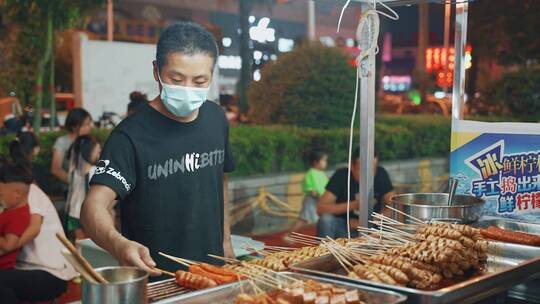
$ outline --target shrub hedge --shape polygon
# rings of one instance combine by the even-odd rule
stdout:
[[[261,80],[257,82],[252,82],[247,93],[250,107],[249,114],[250,120],[261,125],[275,124],[286,125],[294,125],[304,127],[328,128],[345,127],[349,125],[355,86],[355,68],[348,63],[350,58],[341,48],[326,47],[319,43],[304,43],[292,51],[279,57],[277,61],[268,63],[261,71]]]
[[[319,148],[329,152],[329,165],[347,161],[349,133],[348,128],[326,129],[303,128],[291,126],[238,126],[231,128],[230,141],[235,157],[237,166],[234,176],[242,176],[292,171],[300,171],[306,169],[305,156],[313,147]],[[450,119],[437,116],[381,116],[376,119],[376,146],[382,159],[387,160],[446,156],[449,150],[450,134]],[[56,138],[64,133],[62,131],[40,134],[41,151],[36,162],[49,166],[52,147]],[[0,140],[0,155],[6,155],[9,142],[14,136],[3,136]],[[95,129],[92,134],[104,142],[110,131],[102,129]],[[355,130],[354,141],[358,140],[358,131]]]

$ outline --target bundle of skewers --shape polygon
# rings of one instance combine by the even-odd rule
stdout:
[[[214,287],[218,285],[231,283],[241,279],[243,280],[239,287],[241,290],[240,294],[233,299],[231,303],[240,304],[316,304],[328,304],[332,303],[347,304],[363,304],[364,295],[360,293],[357,289],[349,290],[331,284],[323,283],[312,280],[300,280],[286,274],[277,272],[256,264],[212,255],[209,256],[219,259],[228,263],[225,267],[221,267],[159,253],[163,256],[187,267],[188,271],[179,270],[175,273],[160,270],[165,274],[175,277],[178,285],[191,289],[201,289]],[[230,269],[231,265],[236,266],[236,272]]]
[[[259,289],[254,294],[242,293],[235,298],[234,304],[264,304],[268,303],[283,304],[327,304],[331,303],[342,304],[363,304],[365,296],[356,289],[350,290],[338,287],[332,284],[319,282],[312,280],[294,280],[287,287],[283,287],[282,282],[275,282],[282,285],[266,291]]]
[[[252,290],[241,292],[234,300],[234,304],[304,304],[328,304],[332,303],[341,304],[362,304],[365,296],[356,289],[348,290],[328,283],[324,283],[312,280],[302,280],[294,278],[287,274],[274,271],[262,266],[252,263],[213,256],[229,263],[233,263],[237,266],[236,270],[244,279],[244,285],[250,286]]]
[[[377,228],[359,228],[362,242],[357,241],[342,245],[330,239],[325,240],[322,245],[333,255],[347,272],[350,277],[393,285],[407,286],[420,289],[432,289],[438,285],[444,277],[448,279],[462,277],[469,272],[478,271],[486,260],[487,243],[483,238],[479,230],[470,226],[437,222],[427,223],[403,213],[412,220],[413,224],[406,224],[387,217],[381,214],[374,213],[372,222]],[[393,211],[401,213],[398,209]]]
[[[289,238],[293,242],[304,245],[304,247],[296,248],[273,246],[266,246],[261,251],[248,246],[245,248],[246,250],[263,257],[250,260],[249,263],[261,266],[273,271],[284,271],[289,270],[292,265],[309,259],[322,256],[328,254],[329,252],[327,248],[321,245],[323,238],[305,235],[293,232]],[[224,267],[234,270],[243,267],[236,264],[231,264]],[[351,241],[347,239],[337,239],[336,242],[345,245]]]

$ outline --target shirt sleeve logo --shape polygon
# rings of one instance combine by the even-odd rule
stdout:
[[[97,163],[94,175],[98,175],[106,173],[106,174],[110,175],[122,183],[122,184],[128,192],[130,191],[132,186],[128,182],[126,178],[120,173],[120,171],[115,170],[112,166],[110,167],[109,168],[110,160],[101,160]]]
[[[94,174],[97,175],[105,173],[106,171],[107,166],[110,164],[110,160],[99,160],[96,166],[96,168]]]

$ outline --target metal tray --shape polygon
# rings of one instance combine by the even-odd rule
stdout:
[[[244,291],[251,289],[251,285],[244,281],[236,283],[222,286],[214,288],[192,292],[158,302],[159,304],[170,303],[195,304],[224,303],[234,303],[235,297]],[[338,281],[327,278],[316,277],[304,274],[283,272],[288,275],[298,279],[311,279],[322,282],[335,284],[336,286],[349,289],[357,289],[366,295],[366,300],[368,304],[394,304],[406,302],[407,297],[401,294],[392,291],[366,286],[361,286],[342,281]]]
[[[534,234],[540,236],[540,225],[531,223],[516,221],[517,220],[499,219],[485,219],[477,222],[471,225],[480,228],[486,228],[490,226],[495,226],[504,229],[519,232]]]
[[[491,242],[488,248],[488,261],[484,273],[461,282],[437,290],[429,291],[397,286],[350,278],[345,273],[333,256],[329,255],[308,260],[292,266],[293,271],[332,278],[338,280],[392,290],[407,295],[408,299],[407,303],[474,303],[505,291],[518,284],[534,278],[540,271],[540,248],[507,243]]]
[[[540,225],[531,223],[514,220],[498,218],[482,219],[476,223],[472,224],[473,227],[486,228],[490,226],[495,226],[504,229],[519,232],[523,232],[540,236]],[[539,273],[536,279],[526,283],[515,286],[508,291],[508,296],[529,303],[540,303],[540,275]],[[536,249],[540,247],[532,247]]]

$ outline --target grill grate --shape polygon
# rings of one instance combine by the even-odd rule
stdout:
[[[193,291],[182,287],[178,286],[173,278],[172,280],[167,280],[148,285],[147,290],[148,303],[155,303],[162,300],[172,297],[187,293]]]

